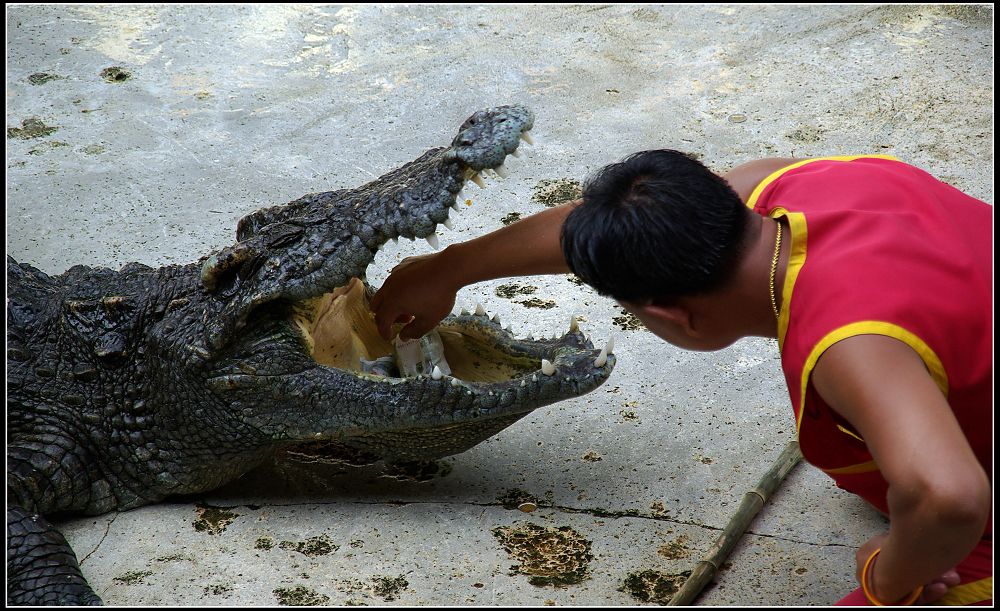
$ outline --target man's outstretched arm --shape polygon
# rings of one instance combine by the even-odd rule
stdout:
[[[371,305],[380,334],[389,340],[393,323],[413,319],[399,334],[405,339],[420,337],[435,327],[453,308],[457,291],[467,285],[502,277],[566,273],[570,271],[563,256],[560,244],[560,233],[565,218],[582,200],[575,201],[540,212],[478,238],[449,246],[441,252],[406,259],[397,266],[373,298]]]
[[[576,200],[561,206],[543,211],[473,240],[453,245],[438,253],[408,258],[395,267],[370,304],[380,333],[386,339],[390,339],[392,325],[413,319],[399,334],[405,339],[420,337],[435,327],[453,309],[456,292],[466,285],[502,277],[566,273],[570,271],[561,251],[560,236],[563,223],[568,215],[583,200]],[[757,185],[771,173],[799,160],[790,158],[767,158],[742,164],[721,175],[745,202]]]

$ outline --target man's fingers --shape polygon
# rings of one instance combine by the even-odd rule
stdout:
[[[961,580],[960,576],[956,570],[952,569],[947,571],[940,577],[936,580],[944,584],[949,587],[953,587],[958,585]]]
[[[936,601],[943,597],[949,590],[948,586],[940,582],[935,582],[930,584],[926,585],[922,593],[922,598],[925,603],[931,603]]]
[[[403,340],[415,339],[420,338],[434,328],[434,325],[429,325],[423,321],[418,321],[415,317],[411,322],[401,329],[399,335]]]
[[[376,312],[376,326],[381,337],[387,341],[391,339],[392,325],[397,322],[406,322],[412,317],[408,314],[391,310]]]

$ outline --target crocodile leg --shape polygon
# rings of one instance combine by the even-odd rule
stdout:
[[[17,505],[7,505],[8,558],[7,562],[8,578],[7,605],[102,605],[102,601],[90,587],[81,572],[76,556],[61,533],[54,528],[43,516],[30,512]]]

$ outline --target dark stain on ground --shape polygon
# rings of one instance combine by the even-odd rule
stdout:
[[[660,546],[657,551],[659,555],[672,560],[684,559],[690,556],[690,550],[687,545],[688,539],[686,535],[680,535],[673,541]]]
[[[537,291],[537,287],[528,285],[529,286],[522,285],[515,283],[500,285],[495,290],[495,294],[500,297],[510,299],[518,295],[528,295],[533,294]]]
[[[119,576],[113,578],[113,581],[128,585],[134,585],[139,583],[143,583],[144,578],[152,575],[153,571],[131,571]]]
[[[516,222],[522,218],[522,214],[518,212],[511,212],[499,220],[505,227]]]
[[[814,126],[804,125],[786,134],[785,137],[794,141],[805,143],[819,142],[826,130]]]
[[[41,143],[40,145],[28,151],[28,155],[38,155],[50,150],[69,146],[68,143],[61,141],[54,140]]]
[[[105,80],[112,83],[118,83],[123,82],[131,78],[132,74],[128,71],[120,67],[112,66],[101,71],[100,76]]]
[[[234,519],[240,515],[225,508],[215,507],[199,504],[195,506],[199,518],[192,523],[195,529],[200,532],[205,532],[211,535],[221,534]]]
[[[41,120],[36,117],[32,117],[21,121],[21,128],[7,128],[7,138],[16,138],[24,140],[43,137],[50,135],[59,128],[45,125]]]
[[[646,328],[640,319],[631,313],[621,309],[623,315],[612,318],[614,324],[625,330],[642,330]]]
[[[296,551],[310,557],[315,557],[329,554],[338,550],[339,546],[335,544],[325,535],[321,535],[317,537],[312,537],[304,541],[297,542],[287,541],[283,541],[279,543],[278,547],[282,549]]]
[[[256,540],[255,545],[254,544],[255,549],[265,550],[269,550],[273,548],[275,544],[271,538],[267,537],[261,537]]]
[[[209,586],[205,586],[203,590],[205,594],[216,595],[216,596],[223,595],[229,593],[233,591],[233,587],[228,585],[222,584],[214,584]]]
[[[567,526],[555,528],[545,527],[530,523],[512,526],[495,528],[492,532],[500,544],[519,564],[511,567],[511,574],[523,574],[529,576],[529,583],[536,586],[566,586],[580,583],[588,577],[588,564],[594,558],[590,552],[592,543]]]
[[[557,179],[553,180],[543,179],[538,182],[533,189],[532,200],[545,206],[551,208],[578,199],[582,196],[582,187],[579,181],[571,179]]]
[[[49,73],[40,72],[32,74],[27,77],[28,82],[33,85],[39,85],[43,84],[52,80],[63,78],[58,75]]]
[[[329,464],[344,463],[354,466],[365,466],[373,464],[381,460],[380,456],[331,441],[317,442],[302,444],[281,451],[280,458],[305,463],[314,463]]]
[[[393,577],[377,575],[372,578],[374,586],[374,593],[378,596],[382,597],[385,601],[392,601],[397,599],[401,591],[409,586],[408,582],[402,574],[397,577]]]
[[[688,571],[677,574],[668,574],[651,570],[646,570],[636,573],[629,573],[622,586],[617,589],[629,594],[641,601],[659,604],[666,604],[680,588],[692,572]]]
[[[556,302],[549,300],[545,300],[537,298],[530,298],[532,299],[514,302],[528,308],[549,309],[556,307]]]
[[[410,461],[388,464],[382,477],[388,477],[402,481],[415,481],[419,482],[428,481],[435,478],[447,476],[453,469],[451,463],[429,460],[431,461]]]
[[[328,604],[330,597],[320,594],[316,591],[301,585],[293,588],[277,588],[272,591],[277,600],[279,605],[290,606],[316,606]]]

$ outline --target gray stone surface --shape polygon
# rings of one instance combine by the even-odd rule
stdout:
[[[512,176],[474,194],[472,206],[453,216],[456,229],[441,236],[442,246],[493,231],[507,215],[538,212],[546,181],[581,181],[589,172],[636,150],[664,147],[693,151],[718,171],[757,157],[879,153],[895,155],[992,204],[993,198],[993,9],[986,6],[411,6],[44,6],[7,8],[7,253],[53,274],[72,266],[186,263],[233,242],[237,219],[260,207],[283,203],[309,192],[356,186],[450,140],[461,121],[478,108],[520,101],[536,111],[535,146],[508,165]],[[287,457],[214,493],[113,515],[71,519],[61,523],[96,591],[111,604],[276,604],[293,596],[328,604],[536,604],[623,605],[641,602],[620,588],[630,573],[676,573],[693,568],[743,497],[795,433],[774,341],[747,340],[714,354],[675,350],[642,329],[625,329],[618,306],[561,276],[517,279],[551,308],[533,308],[495,293],[504,280],[462,289],[459,306],[481,302],[522,334],[560,333],[574,312],[597,341],[615,334],[619,364],[610,381],[590,395],[541,410],[466,453],[445,459],[426,481],[393,478],[385,465],[353,467]],[[799,465],[744,538],[727,568],[698,602],[719,605],[829,604],[854,588],[853,548],[887,527],[883,519],[807,465]],[[520,562],[503,548],[493,529],[526,523],[568,528],[591,546],[585,579],[576,585],[538,586],[509,568]],[[378,285],[397,262],[428,247],[407,241],[383,250],[368,273]],[[195,528],[205,504],[239,514],[218,534]],[[323,535],[337,550],[306,557],[293,546]],[[542,506],[530,515],[503,506],[520,493]],[[30,126],[33,116],[55,131],[22,140]],[[113,66],[130,73],[124,81],[101,78]],[[263,537],[276,544],[266,551],[255,547]]]

